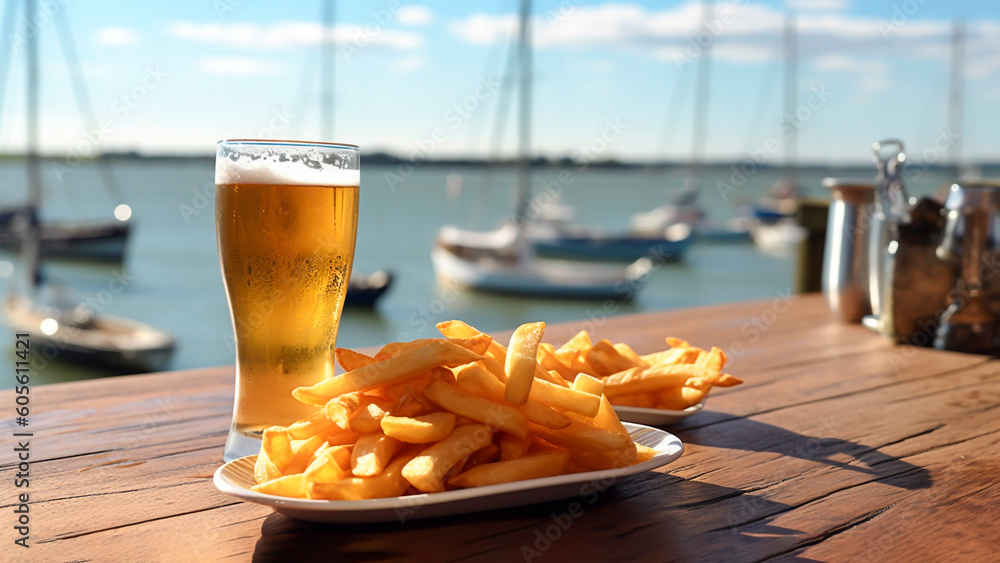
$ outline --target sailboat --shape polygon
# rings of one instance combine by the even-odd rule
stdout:
[[[785,148],[784,155],[785,173],[783,178],[773,186],[769,197],[763,199],[752,208],[753,223],[749,230],[757,247],[766,252],[776,254],[788,254],[807,237],[807,231],[797,223],[794,217],[797,207],[798,188],[796,171],[797,149],[797,127],[790,127],[790,134],[785,137]],[[784,32],[784,115],[795,115],[798,96],[796,33],[794,19],[789,15],[785,21]]]
[[[630,264],[601,264],[569,260],[548,260],[538,257],[532,240],[527,236],[530,171],[531,52],[529,39],[531,6],[530,0],[521,0],[518,40],[519,150],[516,186],[517,202],[513,218],[492,232],[470,231],[447,225],[440,230],[432,252],[432,260],[439,283],[493,292],[554,297],[630,300],[644,284],[651,265],[649,258],[641,258]]]
[[[130,228],[129,220],[115,220],[69,221],[45,221],[40,225],[41,251],[46,258],[64,258],[78,260],[117,262],[123,261]],[[16,219],[29,211],[27,205],[16,205],[0,208],[0,248],[11,251],[19,248],[22,242],[16,227]]]
[[[712,43],[705,45],[698,58],[695,85],[695,117],[692,132],[692,151],[686,180],[682,188],[671,193],[664,204],[656,208],[634,214],[630,221],[630,231],[635,236],[657,236],[666,233],[668,238],[670,229],[680,224],[690,225],[697,239],[710,242],[743,242],[748,240],[748,225],[743,218],[737,217],[724,222],[710,220],[698,200],[701,193],[707,126]],[[714,3],[706,0],[703,4],[701,31],[706,33],[714,15]]]
[[[334,120],[333,106],[334,90],[334,41],[325,36],[334,29],[335,0],[324,0],[322,12],[323,34],[320,49],[320,94],[321,100],[320,137],[326,141],[332,141]],[[378,300],[388,292],[395,277],[393,272],[381,270],[368,274],[352,272],[345,298],[345,306],[355,308],[370,308],[375,306]]]
[[[47,258],[64,258],[80,260],[121,262],[124,257],[130,226],[131,209],[120,200],[114,211],[114,218],[103,220],[52,220],[42,219],[40,227],[41,253]],[[93,129],[96,124],[89,99],[83,86],[81,67],[71,35],[68,21],[59,19],[59,37],[67,64],[71,68],[70,76],[82,114],[91,121],[89,128]],[[22,244],[17,226],[17,218],[29,213],[39,214],[41,202],[30,200],[24,203],[10,204],[0,207],[0,249],[16,251]],[[101,156],[96,161],[103,184],[113,199],[122,200],[121,191],[106,159]],[[5,29],[11,29],[16,16],[17,2],[9,2],[5,11]],[[5,86],[8,65],[4,65],[4,74],[0,80],[0,87]]]
[[[39,127],[39,78],[37,34],[28,36],[25,47],[27,67],[27,140],[26,161],[30,203],[12,221],[21,245],[21,256],[28,290],[22,293],[11,291],[3,302],[2,310],[4,323],[15,333],[29,332],[37,350],[58,350],[58,358],[108,367],[121,372],[141,372],[156,371],[165,367],[175,347],[175,341],[170,334],[136,321],[97,313],[83,305],[74,304],[64,295],[59,295],[49,303],[41,303],[37,298],[41,294],[43,245],[42,231],[37,212],[42,200],[42,181],[41,164],[38,152]],[[26,13],[34,14],[34,0],[25,0]],[[55,293],[66,294],[66,290],[54,285]],[[68,17],[64,12],[58,17]]]

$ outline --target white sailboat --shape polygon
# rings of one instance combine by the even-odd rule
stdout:
[[[630,300],[644,284],[652,263],[645,257],[630,264],[603,264],[591,262],[541,259],[537,256],[534,245],[526,233],[530,172],[531,50],[529,37],[531,6],[530,0],[522,0],[520,8],[518,55],[520,76],[518,82],[519,104],[519,154],[516,186],[517,206],[514,218],[494,231],[472,231],[446,225],[439,233],[432,252],[432,261],[438,281],[444,285],[455,285],[483,291],[554,297]]]
[[[65,297],[69,290],[56,286],[54,293],[61,294],[46,304],[37,300],[41,292],[42,227],[34,210],[41,201],[42,185],[41,163],[38,155],[39,123],[39,72],[36,33],[28,37],[25,47],[27,67],[27,143],[26,156],[30,201],[34,203],[15,219],[21,250],[22,265],[25,271],[27,292],[9,292],[2,306],[3,320],[13,333],[31,333],[33,347],[38,350],[56,349],[59,358],[112,368],[119,372],[141,372],[156,371],[166,367],[176,342],[170,334],[137,321],[96,313],[83,305],[73,303]],[[26,13],[35,14],[35,0],[25,0]],[[68,17],[64,12],[57,17]]]
[[[682,188],[671,193],[664,204],[651,210],[639,212],[632,216],[629,223],[630,231],[634,236],[663,236],[670,228],[681,224],[690,225],[697,239],[714,242],[742,242],[748,239],[748,225],[742,217],[736,217],[724,222],[713,221],[707,218],[704,210],[698,201],[701,191],[704,167],[711,61],[711,41],[699,53],[695,86],[695,115],[691,142],[692,152],[688,168],[688,175]],[[707,33],[707,29],[714,17],[714,6],[712,1],[704,1],[703,7],[701,31]]]
[[[797,158],[797,128],[792,127],[790,135],[786,136],[784,156],[785,164],[785,176],[773,188],[771,197],[763,199],[753,210],[754,222],[750,228],[750,234],[758,248],[767,253],[784,255],[792,252],[807,236],[807,230],[799,225],[793,216],[797,208],[798,187],[796,174]],[[796,33],[794,19],[790,16],[785,19],[784,32],[784,115],[795,115],[798,96]]]

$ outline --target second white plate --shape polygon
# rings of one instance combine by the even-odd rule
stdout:
[[[630,422],[655,426],[661,426],[673,424],[702,410],[708,398],[683,410],[670,410],[621,406],[612,406],[618,414],[621,420]]]
[[[214,474],[214,483],[219,490],[243,500],[272,507],[275,511],[295,519],[319,522],[343,523],[402,522],[412,520],[472,513],[533,504],[591,494],[597,490],[594,483],[599,481],[601,488],[626,476],[648,471],[672,462],[683,453],[683,445],[679,439],[668,432],[636,424],[624,423],[633,440],[658,452],[652,459],[635,465],[613,469],[565,475],[436,493],[368,500],[334,501],[290,498],[259,493],[249,490],[255,483],[253,472],[256,455],[236,459],[220,467]]]

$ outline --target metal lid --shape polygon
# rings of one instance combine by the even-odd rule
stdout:
[[[832,190],[832,195],[835,200],[841,200],[853,204],[860,204],[869,203],[874,201],[874,184],[873,180],[867,179],[855,179],[835,178],[830,177],[822,179],[822,185],[826,188]]]

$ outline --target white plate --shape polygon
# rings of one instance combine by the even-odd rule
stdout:
[[[702,410],[708,397],[702,400],[702,401],[683,410],[672,410],[619,406],[613,406],[614,410],[618,413],[620,419],[624,421],[655,426],[661,426],[673,424]]]
[[[289,498],[259,493],[249,490],[255,483],[253,472],[256,455],[239,458],[223,465],[214,473],[214,483],[219,490],[249,502],[266,505],[291,518],[309,521],[339,523],[403,522],[411,520],[472,513],[539,503],[585,495],[601,490],[621,477],[648,471],[671,462],[682,455],[684,445],[678,438],[664,431],[640,425],[624,423],[635,442],[654,449],[658,452],[652,459],[635,465],[614,469],[558,476],[428,494],[368,500],[336,501]]]

